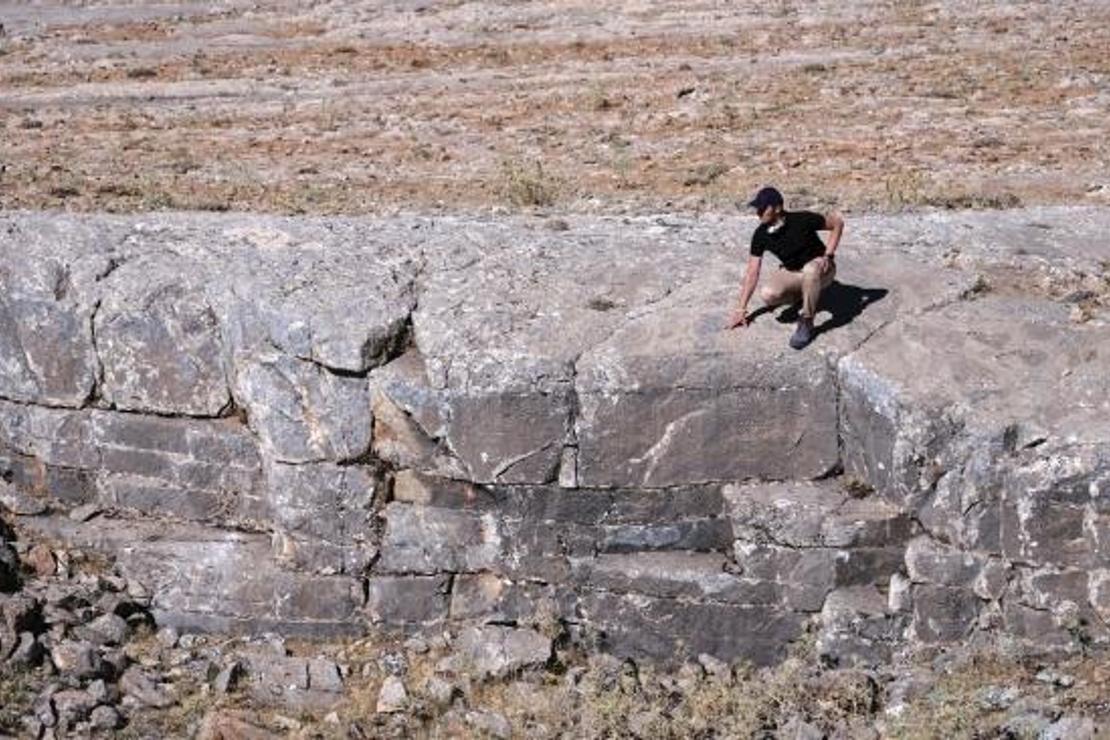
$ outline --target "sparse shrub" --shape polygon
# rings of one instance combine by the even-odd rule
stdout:
[[[683,182],[683,186],[706,186],[711,184],[729,171],[729,167],[722,163],[718,162],[711,163],[700,165],[687,175]]]
[[[537,160],[527,164],[513,161],[504,161],[501,166],[501,177],[500,188],[502,196],[512,204],[519,207],[539,207],[550,206],[555,202],[560,186],[558,180],[545,172],[542,163]]]
[[[897,209],[916,205],[920,205],[924,203],[925,180],[921,173],[914,171],[908,171],[895,174],[887,178],[885,185],[885,194],[888,205]]]
[[[138,67],[127,70],[126,76],[130,79],[150,79],[158,76],[157,70],[149,67]]]
[[[853,498],[859,499],[868,497],[875,492],[874,487],[864,480],[853,477],[847,477],[844,481],[843,486],[845,491]]]

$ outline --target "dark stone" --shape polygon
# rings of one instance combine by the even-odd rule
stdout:
[[[444,575],[434,576],[393,576],[375,575],[368,579],[367,613],[372,622],[398,626],[427,624],[441,621],[446,618],[448,606],[448,591],[450,587],[450,578]]]
[[[130,628],[127,621],[116,613],[108,613],[96,618],[92,622],[78,630],[78,634],[84,639],[95,645],[122,645],[130,634]]]
[[[381,546],[381,556],[376,566],[381,573],[420,573],[427,574],[445,571],[473,571],[494,567],[500,560],[503,544],[503,534],[500,518],[495,514],[395,503],[388,504],[384,512],[386,527]]]
[[[599,588],[616,593],[639,594],[670,599],[682,598],[695,602],[718,602],[751,606],[770,606],[779,604],[782,598],[779,585],[771,581],[742,578],[725,571],[726,558],[720,555],[685,552],[659,552],[622,555],[600,555],[597,559],[581,561],[577,566],[580,582],[588,588]]]
[[[55,645],[51,649],[51,657],[54,665],[60,673],[69,675],[77,679],[90,679],[102,676],[105,672],[105,667],[103,661],[92,645],[86,642],[65,641]]]
[[[53,694],[52,701],[60,723],[70,726],[74,723],[86,720],[97,702],[87,691],[77,690],[62,690]]]
[[[600,633],[600,647],[618,656],[637,660],[648,659],[672,666],[703,653],[725,661],[746,660],[756,665],[771,665],[782,658],[788,645],[801,634],[802,618],[776,607],[711,603],[688,603],[678,600],[593,592],[583,595],[583,612],[590,628]]]
[[[927,643],[951,642],[963,639],[969,634],[978,616],[981,603],[977,596],[969,589],[941,586],[924,585],[914,588],[914,628],[917,638]]]
[[[175,701],[171,693],[158,683],[155,678],[142,668],[136,667],[131,667],[125,670],[119,681],[119,687],[121,692],[135,701],[142,706],[159,709],[163,709],[173,705]]]
[[[172,282],[155,281],[141,285],[135,292],[109,292],[96,315],[96,335],[103,376],[101,390],[104,398],[119,409],[198,416],[216,416],[228,403],[230,398],[223,361],[223,341],[216,316],[201,291],[171,278]]]
[[[100,730],[107,731],[118,729],[123,723],[123,719],[117,710],[110,706],[102,705],[93,709],[90,715],[90,722],[93,727]]]

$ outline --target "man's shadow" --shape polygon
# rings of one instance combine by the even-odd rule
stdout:
[[[823,310],[830,312],[830,317],[815,327],[815,336],[844,326],[852,322],[870,305],[882,299],[890,292],[885,288],[864,288],[835,281],[821,292],[818,308],[818,312]],[[789,306],[776,317],[776,321],[783,323],[794,323],[798,320],[801,304],[796,303]],[[761,315],[775,311],[782,306],[763,306],[751,313],[749,318],[753,320]]]

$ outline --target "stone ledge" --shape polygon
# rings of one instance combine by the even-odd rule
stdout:
[[[140,217],[0,214],[0,253],[12,257],[0,279],[0,473],[37,510],[93,505],[150,517],[125,524],[141,547],[110,525],[99,536],[73,530],[155,580],[163,618],[218,629],[360,630],[369,624],[437,625],[450,620],[536,621],[538,612],[601,629],[618,649],[657,655],[701,639],[681,631],[706,628],[706,646],[770,661],[785,643],[755,647],[764,627],[781,642],[848,588],[889,601],[875,628],[896,624],[906,639],[931,642],[1003,633],[1029,639],[1050,631],[1056,644],[1105,639],[1110,544],[1110,362],[1105,358],[1107,286],[1098,280],[1110,213],[1104,209],[1040,209],[1024,214],[933,214],[853,219],[813,346],[801,353],[785,348],[788,328],[766,313],[745,330],[723,330],[743,260],[723,245],[720,233],[749,225],[713,214],[660,229],[650,220],[577,219],[569,231],[540,230],[528,219],[288,219],[239,215],[156,214]],[[612,620],[637,604],[645,608],[646,643]],[[195,522],[142,535],[163,515]],[[1013,245],[1028,237],[1037,259],[1019,259]],[[725,634],[728,609],[738,621],[750,634]],[[229,531],[240,523],[268,534]]]

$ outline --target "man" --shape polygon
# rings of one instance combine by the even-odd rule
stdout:
[[[752,237],[750,252],[739,303],[729,320],[729,328],[748,325],[750,318],[747,311],[748,303],[758,283],[763,255],[769,251],[781,261],[781,268],[770,276],[769,284],[761,288],[760,295],[766,307],[802,303],[797,328],[788,342],[793,349],[802,349],[814,339],[814,320],[821,291],[833,281],[836,273],[835,254],[843,232],[844,221],[836,212],[825,215],[807,211],[785,211],[782,194],[774,187],[764,187],[748,205],[756,209],[760,222]],[[823,230],[831,231],[827,246],[817,232]]]

